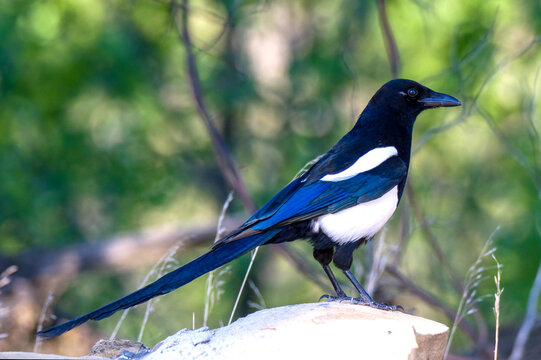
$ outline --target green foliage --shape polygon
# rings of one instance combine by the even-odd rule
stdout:
[[[189,223],[217,218],[228,190],[217,168],[212,146],[191,99],[182,44],[171,19],[168,1],[39,0],[0,1],[0,253],[11,254],[98,239],[118,232],[173,222]],[[401,77],[419,80],[435,89],[455,95],[465,102],[462,110],[439,110],[421,115],[415,129],[416,145],[409,179],[428,223],[460,279],[477,256],[487,238],[498,225],[502,226],[494,242],[503,267],[502,325],[514,324],[522,317],[528,292],[538,266],[541,247],[541,154],[539,95],[541,88],[539,39],[541,11],[538,1],[419,1],[388,1],[388,16],[400,51]],[[304,164],[326,150],[348,130],[374,91],[392,76],[374,2],[359,1],[235,1],[193,0],[190,23],[205,99],[257,203],[262,204],[293,177]],[[319,289],[264,249],[253,270],[268,306],[316,300]],[[455,308],[460,298],[428,246],[417,221],[412,220],[402,264],[410,277]],[[158,330],[166,334],[192,323],[192,312],[196,313],[196,326],[201,326],[205,291],[204,278],[159,301],[147,326],[148,342],[159,340]],[[138,280],[119,290],[118,280],[90,281],[84,276],[59,304],[73,316],[135,288]],[[234,263],[223,299],[213,311],[210,327],[227,320],[247,264],[247,258]],[[386,240],[392,243],[399,235],[398,213],[390,225]],[[492,325],[491,301],[480,304],[485,320]],[[139,322],[131,319],[127,336],[137,337]],[[492,281],[480,284],[479,293],[494,293]],[[193,257],[194,253],[181,254],[181,263]],[[234,203],[231,212],[242,212],[242,205]],[[299,247],[310,257],[309,246]],[[245,305],[240,314],[252,311]]]

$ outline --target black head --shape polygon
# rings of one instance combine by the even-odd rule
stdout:
[[[426,109],[441,107],[461,106],[461,102],[452,96],[436,92],[412,80],[400,79],[394,79],[383,85],[370,100],[370,105],[390,107],[403,113],[410,115],[416,116],[421,112]]]

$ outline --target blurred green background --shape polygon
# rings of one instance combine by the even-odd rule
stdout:
[[[192,101],[186,67],[186,51],[172,19],[170,2],[154,0],[100,0],[16,1],[0,0],[0,256],[14,260],[30,252],[60,249],[78,243],[103,241],[116,234],[173,224],[188,228],[194,224],[215,223],[230,190],[217,167],[212,143]],[[463,108],[425,112],[416,121],[413,155],[409,184],[421,215],[417,216],[407,195],[384,233],[388,248],[401,241],[402,257],[397,265],[414,283],[437,295],[441,302],[456,310],[461,296],[427,243],[426,228],[437,240],[460,282],[497,226],[493,241],[502,270],[501,330],[513,334],[523,319],[527,300],[541,257],[541,147],[540,136],[541,2],[534,0],[386,1],[387,16],[400,54],[399,77],[414,79],[438,91],[449,93],[464,101]],[[193,0],[189,20],[204,99],[257,205],[262,205],[312,159],[324,152],[348,130],[373,93],[392,77],[376,1],[243,1]],[[251,274],[254,285],[245,290],[237,316],[255,311],[252,301],[261,305],[258,289],[267,307],[315,301],[324,291],[271,249],[261,249]],[[135,272],[85,271],[55,296],[52,310],[63,318],[79,315],[135,289],[151,268],[147,264]],[[180,329],[202,326],[207,282],[204,277],[154,303],[142,340],[149,346]],[[211,328],[227,322],[250,257],[245,256],[230,265],[227,274],[220,274],[222,295],[210,314],[208,324]],[[494,341],[494,261],[489,257],[483,260],[486,278],[476,287],[480,315],[488,327],[487,341]],[[395,286],[388,297],[413,312],[452,325],[442,313]],[[136,339],[145,313],[143,306],[129,315],[117,336]],[[454,353],[479,354],[470,338],[459,332],[451,348]],[[374,244],[357,252],[357,273],[367,275]],[[180,250],[175,257],[180,265],[206,250],[206,246]],[[107,336],[116,325],[117,316],[88,326]],[[294,248],[317,270],[308,244],[300,241]],[[249,216],[236,196],[228,210],[228,215]],[[0,341],[4,349],[21,349],[4,326],[8,337]],[[510,348],[515,335],[503,336],[502,346]]]

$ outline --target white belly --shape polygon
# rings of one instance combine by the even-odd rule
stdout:
[[[313,221],[312,228],[314,232],[322,231],[326,235],[336,242],[340,244],[356,241],[362,238],[369,238],[379,231],[390,218],[396,209],[398,201],[398,190],[396,185],[394,188],[377,199],[357,205],[347,209],[342,210],[336,213],[324,215]]]

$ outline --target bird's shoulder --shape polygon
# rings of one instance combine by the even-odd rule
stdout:
[[[319,180],[326,175],[339,173],[349,168],[370,151],[384,146],[384,142],[380,141],[374,141],[374,139],[364,139],[356,133],[351,131],[342,138],[309,169],[304,176],[302,182],[307,185]]]

